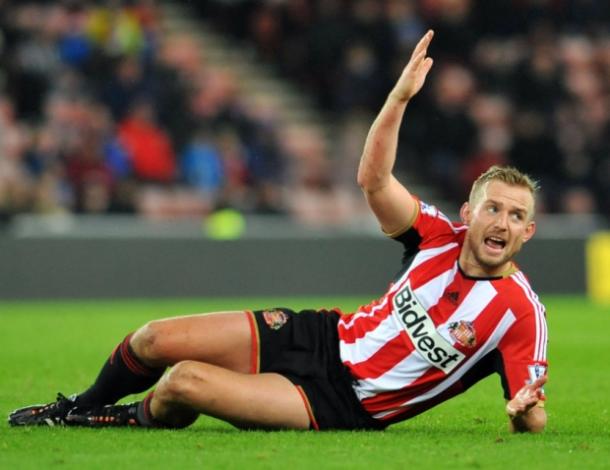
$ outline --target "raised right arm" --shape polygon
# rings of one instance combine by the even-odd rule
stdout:
[[[403,116],[409,101],[421,88],[433,62],[431,58],[426,57],[427,49],[433,37],[433,31],[428,31],[417,44],[409,61],[370,129],[365,144],[358,171],[358,183],[361,187],[371,209],[377,218],[384,232],[390,235],[408,228],[413,221],[417,210],[415,201],[406,188],[396,179],[392,173],[396,157],[399,131]]]

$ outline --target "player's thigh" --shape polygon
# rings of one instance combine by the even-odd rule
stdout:
[[[160,401],[151,403],[153,415],[157,412],[171,412],[171,402],[181,406],[186,406],[198,412],[225,420],[241,427],[307,429],[311,425],[308,409],[302,396],[294,384],[282,375],[274,373],[252,374],[243,374],[208,364],[191,361],[186,361],[178,364],[166,375],[155,392],[155,397]]]
[[[252,332],[247,312],[221,312],[184,316],[152,321],[135,332],[131,343],[138,356],[149,365],[171,365],[186,360],[201,361],[244,373],[250,372],[252,349]]]

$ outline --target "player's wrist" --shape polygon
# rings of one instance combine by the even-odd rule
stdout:
[[[528,414],[533,408],[538,407],[543,408],[544,406],[540,403],[530,406],[529,406],[524,409],[520,409],[514,406],[509,402],[505,406],[506,413],[510,419],[518,418]]]
[[[398,91],[394,89],[395,90],[392,90],[388,96],[388,101],[400,104],[405,105],[410,101],[411,97],[405,95],[405,94]]]

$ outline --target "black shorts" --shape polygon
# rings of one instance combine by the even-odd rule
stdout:
[[[352,388],[353,378],[340,359],[337,325],[340,315],[337,311],[316,310],[305,310],[298,313],[286,308],[273,308],[249,313],[253,339],[253,363],[250,370],[254,373],[269,372],[279,373],[287,378],[295,385],[302,396],[309,413],[312,428],[317,430],[340,429],[384,429],[386,425],[377,421],[365,411]]]

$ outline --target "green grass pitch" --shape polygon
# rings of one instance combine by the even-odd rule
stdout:
[[[610,468],[610,308],[597,306],[582,298],[544,296],[543,300],[548,308],[550,379],[546,387],[549,422],[543,435],[512,435],[508,433],[499,378],[493,376],[478,384],[465,394],[409,421],[394,426],[383,432],[267,432],[239,431],[217,420],[202,417],[189,429],[177,431],[132,429],[12,428],[0,422],[0,469],[137,468],[375,468],[554,468]],[[71,301],[67,302],[0,302],[0,413],[4,416],[15,407],[52,400],[57,390],[68,394],[81,390],[89,384],[113,347],[124,335],[149,319],[205,311],[285,305],[296,308],[340,306],[347,311],[368,300],[361,298],[291,299]]]

